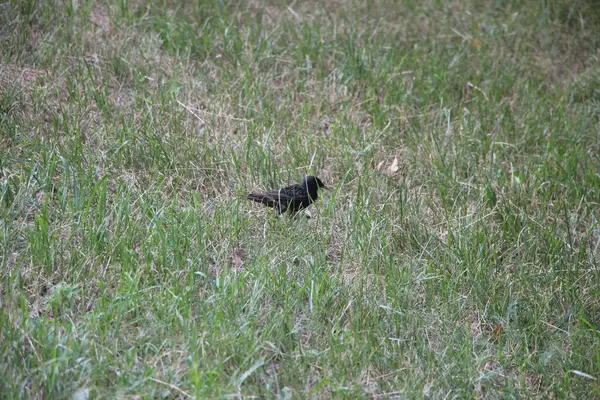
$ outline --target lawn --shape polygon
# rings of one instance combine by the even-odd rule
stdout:
[[[262,399],[397,398],[600,398],[600,8],[595,0],[426,0],[250,1],[5,0],[0,7],[0,399],[153,399],[258,398]],[[246,193],[299,183],[305,175],[316,175],[332,188],[297,219],[246,200]]]

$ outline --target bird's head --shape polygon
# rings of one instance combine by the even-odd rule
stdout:
[[[307,187],[308,188],[316,188],[314,189],[322,188],[327,189],[327,188],[323,182],[317,177],[313,176],[306,176],[303,181],[303,185]]]

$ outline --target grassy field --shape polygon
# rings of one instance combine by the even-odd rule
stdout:
[[[333,398],[600,398],[600,9],[596,1],[493,0],[475,1],[238,1],[10,0],[0,3],[0,399],[44,399]],[[315,174],[333,189],[308,210],[311,219],[282,217],[243,198],[249,192],[299,182],[305,174]]]

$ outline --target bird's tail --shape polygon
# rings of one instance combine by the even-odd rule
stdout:
[[[247,199],[252,200],[256,202],[264,204],[264,205],[273,207],[275,202],[273,198],[264,194],[258,193],[251,193],[247,195]]]

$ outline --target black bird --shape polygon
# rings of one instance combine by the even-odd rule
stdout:
[[[318,198],[318,189],[323,188],[328,189],[318,177],[312,176],[306,176],[303,180],[301,184],[296,184],[280,189],[273,190],[265,193],[252,193],[246,196],[249,199],[261,203],[267,206],[276,208],[278,215],[282,214],[289,210],[292,215],[302,209],[306,208]]]

